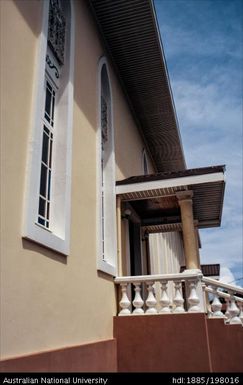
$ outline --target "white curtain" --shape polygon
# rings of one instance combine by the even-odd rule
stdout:
[[[150,257],[151,274],[159,274],[180,273],[180,266],[185,265],[185,259],[184,254],[183,243],[181,235],[179,232],[169,232],[167,233],[158,233],[149,235]],[[173,282],[168,282],[168,294],[170,299],[172,300],[174,293],[174,287]],[[157,300],[159,301],[161,291],[160,286],[157,282],[154,287]]]

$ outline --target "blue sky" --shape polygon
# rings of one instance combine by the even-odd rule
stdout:
[[[243,35],[242,26],[243,4],[240,0],[154,0],[169,73],[188,169],[189,168],[226,164],[226,187],[222,223],[220,228],[201,230],[200,234],[203,247],[201,251],[201,257],[202,263],[221,263],[221,275],[225,282],[236,280],[235,284],[243,286],[243,272],[242,205],[243,201],[242,190],[243,171],[242,148],[243,144],[242,111],[242,97]]]

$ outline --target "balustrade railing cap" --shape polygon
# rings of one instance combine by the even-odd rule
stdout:
[[[228,293],[222,292],[224,291],[217,290],[216,292],[218,296],[226,299],[229,300],[231,299],[232,295]],[[243,303],[243,298],[237,296],[233,296],[234,300],[238,302]],[[213,291],[215,290],[210,287],[206,287],[205,289],[207,293],[208,292],[214,294],[215,292]]]
[[[213,287],[225,289],[230,293],[232,294],[235,293],[243,295],[243,288],[229,284],[224,283],[220,281],[215,280],[211,278],[203,277],[202,280],[205,283]]]
[[[147,275],[141,276],[129,276],[117,277],[113,280],[116,284],[127,283],[149,282],[172,281],[178,281],[176,280],[183,281],[193,279],[199,279],[198,280],[202,278],[202,273],[200,272],[182,272],[184,273],[168,274]]]

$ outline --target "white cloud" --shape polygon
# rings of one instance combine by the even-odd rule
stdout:
[[[230,283],[234,284],[235,278],[232,272],[228,267],[224,266],[220,268],[220,281],[224,283]]]
[[[205,137],[205,130],[207,130],[207,138],[213,135],[218,135],[218,139],[222,138],[222,133],[228,137],[239,137],[243,134],[240,129],[242,124],[242,110],[241,101],[235,100],[229,95],[227,93],[222,94],[223,91],[221,87],[215,83],[201,85],[188,80],[176,80],[172,82],[172,86],[178,118],[184,128],[184,134],[196,132],[200,139],[201,138]]]
[[[180,55],[197,55],[198,57],[207,56],[214,56],[222,54],[238,59],[241,57],[241,53],[238,47],[237,41],[234,40],[230,34],[228,37],[226,35],[222,35],[220,31],[212,31],[211,35],[210,33],[209,33],[202,37],[201,33],[194,30],[193,35],[191,30],[165,24],[161,26],[161,32],[162,38],[164,42],[164,47],[167,59],[171,59],[169,58]],[[163,39],[165,35],[166,39]]]
[[[219,263],[233,269],[237,265],[241,265],[243,261],[242,260],[242,232],[240,226],[235,228],[219,228],[200,230],[200,235],[202,243],[202,248],[200,251],[201,259],[202,263],[210,264],[211,263]]]
[[[220,164],[226,164],[226,187],[222,221],[226,234],[233,230],[235,234],[230,234],[227,239],[228,242],[238,236],[238,242],[240,250],[242,249],[242,242],[240,242],[242,230],[242,177],[243,173],[242,166],[242,114],[241,107],[236,101],[232,102],[230,97],[226,94],[221,96],[220,90],[216,83],[204,86],[188,81],[176,81],[173,87],[177,109],[177,113],[181,128],[182,140],[184,145],[188,167],[196,167]],[[242,258],[242,250],[238,256]],[[217,244],[220,244],[219,238]]]
[[[203,84],[197,84],[191,81],[185,80],[174,81],[172,85],[177,111],[178,119],[180,123],[182,139],[184,145],[187,163],[188,167],[200,167],[221,164],[226,164],[226,186],[223,211],[222,224],[221,228],[202,230],[200,232],[202,243],[201,258],[203,263],[220,263],[220,265],[232,269],[243,264],[242,235],[242,181],[242,115],[241,106],[236,98],[233,101],[228,93],[222,93],[221,87],[217,83]]]

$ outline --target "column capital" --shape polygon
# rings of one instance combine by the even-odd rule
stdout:
[[[191,190],[187,190],[183,191],[178,191],[176,192],[176,196],[178,200],[191,199],[192,199],[193,195],[193,191]]]
[[[193,195],[193,191],[191,190],[187,190],[189,191],[180,191],[176,192],[176,196],[177,198],[179,203],[183,201],[192,200]]]

